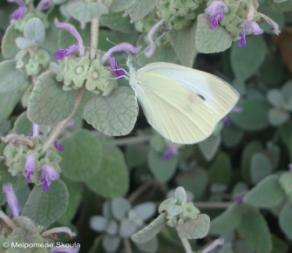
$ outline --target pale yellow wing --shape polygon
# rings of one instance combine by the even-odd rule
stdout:
[[[201,88],[199,93],[193,88],[190,81],[194,79],[193,75],[202,75],[209,76],[204,74],[206,73],[186,68],[174,64],[160,63],[149,64],[149,65],[137,71],[134,82],[132,78],[131,85],[135,91],[138,99],[140,102],[149,124],[164,137],[172,142],[180,144],[191,144],[199,142],[210,136],[219,120],[229,112],[236,102],[238,98],[237,92],[233,92],[233,96],[228,93],[226,100],[221,97],[225,95],[224,89],[231,89],[225,82],[223,87],[217,92],[205,90]],[[220,79],[215,79],[216,83],[220,83],[224,82]],[[212,95],[208,94],[210,91]]]

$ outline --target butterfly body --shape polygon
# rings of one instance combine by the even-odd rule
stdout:
[[[149,64],[136,71],[130,66],[130,85],[133,89],[137,98],[140,103],[149,124],[165,138],[174,143],[183,144],[193,144],[202,141],[211,135],[217,124],[235,105],[239,97],[238,92],[227,83],[221,79],[208,73],[170,63],[159,62]]]

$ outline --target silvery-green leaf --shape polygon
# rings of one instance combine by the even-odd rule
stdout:
[[[54,74],[50,72],[44,72],[37,80],[36,85],[35,85],[28,103],[28,117],[31,121],[41,125],[53,125],[63,120],[71,113],[75,103],[76,99],[77,91],[63,91],[62,87],[62,83],[57,82]]]
[[[279,126],[283,124],[289,120],[290,116],[291,115],[287,112],[281,109],[275,108],[271,108],[268,115],[271,125],[275,126]]]
[[[273,171],[273,166],[270,159],[264,154],[260,153],[257,153],[253,155],[251,161],[251,177],[254,183],[256,183],[258,182],[268,175]]]
[[[25,38],[30,40],[38,44],[42,43],[44,41],[45,37],[45,28],[43,23],[39,18],[33,17],[35,18],[32,18],[25,23],[23,32]]]
[[[247,46],[243,48],[239,48],[234,42],[231,52],[231,65],[234,73],[237,79],[244,81],[246,80],[256,73],[256,72],[263,63],[268,51],[266,43],[262,36],[250,36],[248,40]]]
[[[292,196],[292,173],[290,170],[289,172],[285,172],[279,177],[279,181],[281,185],[282,189],[283,189],[287,196]]]
[[[109,28],[114,31],[116,31],[124,33],[133,33],[133,32],[135,29],[132,23],[130,23],[130,20],[128,16],[125,16],[121,13],[109,13],[111,14],[103,15],[100,20],[101,24],[101,25]]]
[[[111,201],[111,210],[113,217],[117,219],[117,220],[121,220],[126,217],[131,208],[130,204],[128,200],[123,198],[116,198]]]
[[[199,239],[203,238],[208,234],[210,227],[210,219],[208,215],[204,214],[199,214],[196,219],[191,220],[186,222],[183,224],[181,224],[177,225],[177,230],[179,234],[182,238],[189,239]]]
[[[97,96],[92,99],[85,107],[83,117],[84,115],[84,119],[96,129],[106,135],[113,136],[120,136],[129,134],[133,129],[137,119],[138,113],[138,106],[136,98],[133,91],[128,87],[119,87],[113,91],[110,95],[105,97],[101,96]]]
[[[1,42],[1,51],[4,58],[12,58],[16,55],[19,50],[17,47],[15,42],[16,38],[20,37],[21,35],[22,34],[18,31],[14,29],[14,24],[10,24],[7,28]]]
[[[131,239],[136,243],[145,243],[149,241],[155,237],[161,230],[164,226],[166,222],[166,215],[164,214],[160,214],[157,218],[152,221],[151,223],[141,230],[133,235],[132,235]]]
[[[102,211],[102,215],[108,219],[112,218],[111,208],[111,204],[110,202],[106,202],[103,204]]]
[[[16,106],[23,95],[24,91],[24,89],[18,89],[20,90],[14,90],[3,93],[0,93],[0,122],[2,122],[10,116],[10,115],[13,111],[15,107]]]
[[[28,82],[27,77],[24,73],[17,69],[16,68],[16,64],[14,60],[7,60],[0,62],[0,78],[1,76],[0,83],[0,93],[3,93],[11,91],[25,88]]]
[[[292,81],[288,81],[283,87],[282,89],[282,93],[284,97],[285,102],[284,104],[284,108],[287,110],[292,111]]]
[[[154,237],[154,238],[145,243],[135,243],[135,244],[139,250],[143,251],[141,252],[150,253],[156,253],[158,249],[158,241],[156,237]]]
[[[96,230],[94,231],[100,232],[105,231],[106,228],[108,223],[108,220],[102,216],[95,216],[90,218],[90,225],[91,229]]]
[[[108,222],[106,229],[106,233],[110,235],[117,235],[118,231],[118,227],[119,227],[117,222],[114,220],[112,220]]]
[[[128,219],[125,219],[121,221],[119,235],[124,238],[128,238],[127,239],[131,237],[131,235],[132,235],[136,232],[138,228],[136,224],[132,221]]]
[[[195,34],[196,26],[195,24],[182,30],[174,30],[170,32],[170,42],[178,58],[183,65],[190,67],[194,66],[193,65],[194,60],[196,56],[197,52],[195,44]]]
[[[279,223],[282,230],[285,234],[291,241],[292,238],[292,221],[291,217],[292,209],[292,203],[288,201],[281,211],[279,217]]]
[[[122,196],[128,191],[129,183],[129,174],[125,161],[123,154],[117,147],[110,143],[104,142],[104,154],[110,154],[103,157],[102,165],[101,168],[103,169],[100,170],[90,178],[86,180],[86,184],[91,190],[100,195],[108,198],[112,198]]]
[[[71,15],[70,16],[78,21],[82,24],[84,24],[91,21],[94,17],[99,17],[104,14],[108,13],[108,8],[103,4],[99,2],[99,3],[88,2],[80,1],[74,1],[76,2],[67,3],[69,4],[65,7],[67,12]]]
[[[199,143],[198,146],[203,155],[207,161],[209,161],[213,159],[220,146],[221,140],[221,136],[219,135],[213,135],[204,141]]]
[[[269,176],[265,178],[261,181],[244,196],[244,202],[251,205],[262,208],[267,208],[274,207],[279,204],[283,201],[285,197],[285,193],[281,187],[281,186],[278,180],[278,176],[274,175],[269,175]]]
[[[176,170],[178,161],[178,157],[176,156],[171,157],[170,159],[166,160],[163,159],[163,154],[157,152],[152,149],[151,149],[148,154],[148,160],[149,166],[151,171],[155,177],[157,179],[161,182],[166,182],[170,180],[173,176]]]
[[[62,174],[71,180],[76,182],[85,181],[90,178],[104,168],[102,167],[103,153],[103,146],[100,140],[92,134],[93,133],[84,129],[78,131],[64,139],[62,142],[65,151],[61,153],[62,160],[61,162]]]
[[[126,10],[132,5],[135,3],[135,0],[113,0],[113,2],[110,8],[111,12],[121,12]]]
[[[16,40],[16,46],[17,44],[18,48],[23,49],[27,49],[35,45],[35,43],[31,40],[26,38],[20,37],[19,36]]]
[[[135,22],[142,19],[150,13],[155,7],[157,3],[157,0],[151,0],[139,1],[140,0],[136,1],[135,2],[127,11],[128,12],[130,16],[132,21]]]
[[[231,47],[232,42],[232,38],[230,34],[223,28],[219,26],[215,31],[210,28],[208,18],[206,14],[201,14],[198,16],[197,23],[197,27],[195,36],[196,48],[200,53],[216,53],[224,51],[229,48]]]
[[[144,221],[150,218],[155,213],[156,209],[156,205],[153,203],[149,202],[147,203],[143,203],[138,205],[133,208],[133,210],[138,217],[142,220]]]
[[[47,227],[59,219],[67,209],[69,199],[69,195],[68,190],[65,184],[60,180],[53,182],[48,192],[43,192],[40,186],[35,186],[30,194],[28,199],[23,209],[22,214],[32,219],[37,224],[42,226]]]
[[[102,241],[103,248],[108,252],[116,252],[119,247],[120,243],[121,243],[121,239],[117,236],[103,236]]]
[[[275,107],[279,107],[281,108],[283,106],[284,102],[284,97],[281,91],[276,89],[273,89],[268,92],[267,97],[270,103]]]

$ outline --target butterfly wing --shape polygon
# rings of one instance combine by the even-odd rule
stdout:
[[[132,85],[140,102],[146,117],[150,125],[160,133],[165,138],[175,143],[184,144],[189,144],[196,143],[205,139],[212,134],[219,120],[223,118],[232,108],[238,100],[238,93],[222,80],[210,74],[200,71],[174,64],[166,63],[153,63],[145,66],[137,71],[134,84]]]

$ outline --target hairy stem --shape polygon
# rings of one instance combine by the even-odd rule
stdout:
[[[71,238],[75,237],[76,235],[70,228],[66,227],[58,227],[56,228],[50,229],[43,232],[42,235],[44,237],[48,237],[55,234],[65,234],[69,236]]]
[[[0,220],[2,220],[8,227],[12,229],[12,230],[16,228],[16,226],[12,220],[2,211],[0,209]]]
[[[186,253],[193,253],[191,246],[188,239],[183,238],[180,234],[178,230],[177,229],[177,233],[184,248],[185,252]]]
[[[59,123],[52,131],[49,137],[44,145],[43,150],[46,151],[57,139],[61,133],[66,127],[66,126],[71,119],[73,118],[79,107],[84,93],[84,89],[82,87],[78,92],[73,110],[67,118]]]
[[[128,253],[133,253],[131,244],[129,240],[128,239],[124,239],[123,242],[124,242],[125,252]]]
[[[57,125],[52,131],[48,139],[44,145],[43,150],[46,151],[56,140],[62,132],[66,126],[69,121],[73,118],[77,111],[81,103],[82,98],[84,93],[84,88],[81,88],[78,92],[73,110],[72,111],[68,117]],[[92,59],[96,57],[97,48],[98,48],[99,27],[99,22],[98,18],[94,18],[91,23],[91,38],[90,51],[90,55]]]

